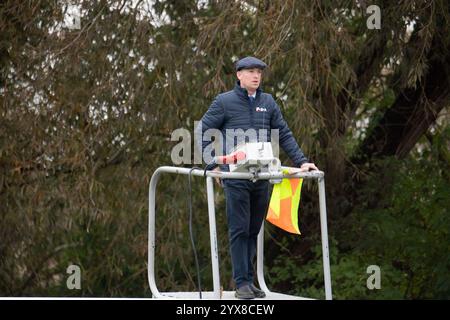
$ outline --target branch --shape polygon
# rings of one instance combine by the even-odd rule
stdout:
[[[415,88],[405,88],[398,94],[394,103],[385,113],[380,121],[363,142],[353,159],[355,163],[361,164],[374,157],[395,156],[402,158],[406,156],[420,138],[435,121],[440,111],[450,105],[450,76],[448,67],[450,64],[450,51],[446,48],[442,49],[442,44],[435,34],[431,48],[428,53],[429,69],[422,79],[417,80]]]

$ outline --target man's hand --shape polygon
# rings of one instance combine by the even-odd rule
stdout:
[[[216,183],[220,186],[222,186],[221,183],[221,179],[217,177],[215,177],[215,179]],[[221,172],[221,171],[220,167],[216,167],[216,168],[212,170],[214,171]]]
[[[299,168],[289,168],[288,174],[294,174],[298,172],[308,172],[310,169],[315,170],[319,170],[315,165],[314,163],[305,163]]]

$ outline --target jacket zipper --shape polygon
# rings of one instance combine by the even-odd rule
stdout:
[[[250,124],[251,128],[254,128],[254,120],[253,115],[254,117],[253,107],[255,106],[252,106],[251,102],[250,97],[247,97],[249,106],[250,118]],[[256,96],[255,98],[255,105],[256,103]]]

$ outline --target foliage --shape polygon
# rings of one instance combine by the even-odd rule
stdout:
[[[339,230],[331,230],[332,237],[330,247],[334,298],[339,299],[448,299],[450,291],[450,278],[448,271],[450,267],[449,251],[450,240],[449,236],[450,224],[449,210],[450,182],[443,172],[447,170],[449,163],[440,161],[440,149],[449,143],[449,127],[434,139],[439,141],[421,152],[413,154],[402,161],[390,158],[379,161],[376,166],[379,170],[373,173],[362,193],[361,202],[353,211],[345,223]],[[275,283],[289,282],[290,292],[306,297],[323,298],[323,276],[321,247],[319,243],[313,247],[314,257],[306,264],[302,265],[299,258],[281,254],[275,261],[271,270],[271,280]],[[378,265],[381,270],[381,289],[368,290],[365,284],[370,275],[366,271],[369,265]]]

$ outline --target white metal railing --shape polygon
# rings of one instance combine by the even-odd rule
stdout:
[[[322,251],[324,274],[325,297],[328,301],[332,299],[331,280],[329,256],[326,205],[324,175],[323,171],[300,172],[295,174],[271,173],[267,172],[255,173],[206,171],[206,182],[208,206],[209,223],[213,285],[212,299],[221,299],[218,245],[217,241],[214,200],[214,187],[213,178],[230,179],[263,180],[282,178],[292,178],[317,179],[318,185],[321,232]],[[149,184],[149,204],[148,245],[148,279],[150,288],[154,298],[169,298],[164,292],[159,292],[156,284],[155,273],[155,248],[156,244],[155,239],[155,223],[156,187],[161,173],[171,173],[187,175],[191,172],[192,176],[199,176],[204,177],[204,170],[169,166],[164,166],[158,168],[153,174]],[[264,223],[258,235],[257,254],[257,274],[258,282],[262,290],[264,290],[269,298],[271,292],[267,287],[264,276],[263,263]],[[171,297],[177,297],[176,293],[172,293]],[[282,169],[287,169],[287,167],[282,167]]]

